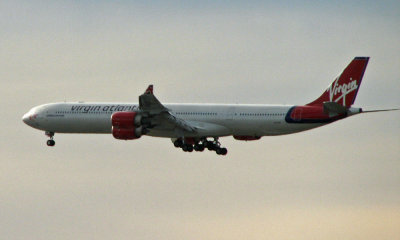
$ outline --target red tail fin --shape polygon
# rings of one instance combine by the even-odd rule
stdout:
[[[368,63],[370,57],[355,57],[352,61],[327,89],[319,98],[312,102],[306,105],[321,105],[325,102],[336,102],[346,107],[350,107],[354,102],[356,98],[358,90],[361,84],[362,79]]]

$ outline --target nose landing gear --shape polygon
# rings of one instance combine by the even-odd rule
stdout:
[[[55,141],[53,140],[54,134],[54,132],[50,132],[47,131],[46,130],[45,135],[51,138],[48,140],[47,141],[47,146],[51,146],[51,147],[55,145]]]

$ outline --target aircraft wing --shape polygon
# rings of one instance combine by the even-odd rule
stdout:
[[[197,128],[189,123],[183,119],[176,117],[170,110],[160,103],[153,93],[153,85],[149,85],[144,94],[139,96],[139,109],[146,114],[155,122],[151,124],[163,128],[179,128],[186,131],[192,132],[196,132]]]

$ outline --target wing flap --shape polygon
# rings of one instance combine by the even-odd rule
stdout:
[[[176,117],[176,116],[169,112],[167,113],[165,113],[162,115],[166,121],[167,121],[171,124],[175,125],[175,127],[177,127],[189,132],[196,132],[197,127],[193,126],[184,120]]]

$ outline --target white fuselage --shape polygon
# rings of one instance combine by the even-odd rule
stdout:
[[[163,126],[159,128],[157,125],[146,134],[152,136],[173,138],[178,137],[227,136],[231,135],[238,136],[258,136],[256,137],[295,133],[324,125],[324,123],[287,123],[286,118],[290,109],[295,106],[277,105],[254,105],[232,104],[163,104],[173,115],[186,121],[197,127],[196,133],[183,132]],[[71,102],[67,103],[54,103],[42,105],[31,109],[23,118],[24,122],[33,127],[45,131],[57,133],[111,133],[112,126],[111,121],[111,115],[115,112],[138,110],[138,104],[130,103],[76,103]]]

